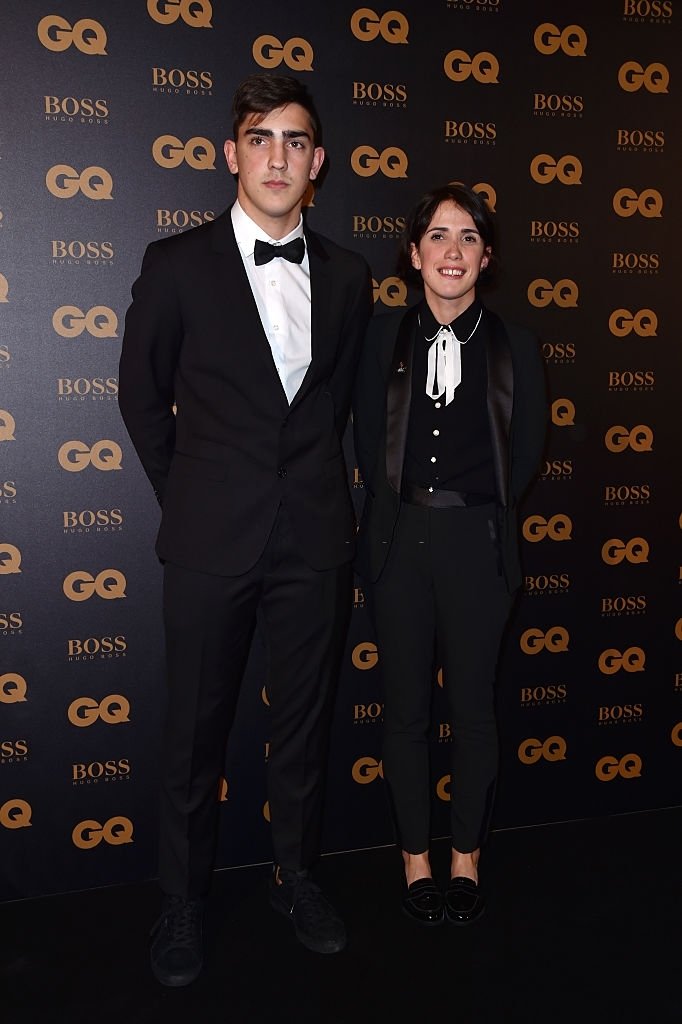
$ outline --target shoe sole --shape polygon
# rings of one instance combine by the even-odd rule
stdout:
[[[446,910],[445,917],[446,921],[450,924],[457,927],[464,927],[474,923],[482,917],[485,912],[485,904],[475,915],[463,920],[451,917]]]
[[[418,918],[411,914],[405,907],[401,907],[403,915],[419,926],[426,927],[437,927],[443,925],[445,921],[445,915],[438,919],[433,921]]]
[[[270,904],[272,909],[288,919],[292,923],[297,940],[307,949],[312,952],[328,955],[334,954],[342,951],[346,947],[347,939],[345,935],[341,944],[337,943],[325,947],[311,943],[306,936],[302,935],[297,928],[295,920],[291,912],[285,905],[281,903],[270,892]]]

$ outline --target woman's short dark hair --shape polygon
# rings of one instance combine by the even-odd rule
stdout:
[[[321,145],[321,124],[312,97],[303,83],[293,77],[262,74],[255,74],[248,77],[238,86],[233,99],[232,111],[234,119],[233,126],[233,139],[237,141],[239,128],[250,115],[255,113],[265,116],[275,110],[292,103],[297,104],[306,110],[310,119],[313,132],[313,142],[315,146]]]
[[[493,218],[485,199],[464,183],[451,183],[431,190],[421,197],[408,216],[405,229],[402,235],[396,270],[399,276],[409,284],[420,285],[422,280],[420,272],[413,267],[411,259],[412,244],[417,248],[441,203],[452,202],[471,216],[486,248],[494,249],[495,231]],[[490,264],[481,272],[480,279],[489,275]]]

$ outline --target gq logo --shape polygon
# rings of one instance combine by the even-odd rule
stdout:
[[[628,187],[619,189],[614,195],[612,205],[617,215],[624,218],[631,217],[637,213],[646,218],[660,218],[662,215],[663,199],[661,194],[658,190],[650,188],[644,190],[639,194],[634,190]]]
[[[472,75],[480,84],[499,84],[499,73],[500,69],[499,62],[495,55],[487,51],[482,51],[471,57],[465,50],[455,49],[447,54],[444,59],[444,72],[449,79],[457,83],[465,81]]]
[[[547,279],[536,279],[528,285],[527,296],[531,305],[540,308],[548,306],[553,302],[561,308],[577,308],[579,292],[577,284],[570,279],[560,279],[554,286]]]
[[[0,543],[0,574],[11,574],[20,573],[21,557],[21,551],[15,546],[8,543]]]
[[[363,145],[356,148],[351,155],[351,167],[358,176],[365,177],[373,176],[380,170],[387,178],[407,178],[408,158],[405,152],[397,147],[388,147],[380,153],[371,146]]]
[[[368,784],[376,780],[377,777],[384,778],[382,761],[378,761],[371,757],[361,757],[353,764],[352,771],[352,776],[355,782],[362,785]]]
[[[652,451],[654,435],[650,427],[646,425],[638,425],[629,430],[625,427],[620,425],[613,425],[607,432],[605,436],[605,445],[607,449],[615,453],[622,453],[628,448],[636,452],[648,452]]]
[[[86,329],[91,336],[98,338],[115,338],[118,321],[116,314],[108,306],[94,306],[85,313],[78,307],[66,305],[58,308],[53,315],[52,324],[56,333],[65,338],[74,338],[80,336]]]
[[[91,166],[84,169],[80,174],[72,166],[64,164],[58,164],[49,169],[45,179],[46,185],[51,194],[60,199],[71,199],[80,191],[85,197],[95,201],[112,199],[113,180],[108,171],[98,166]]]
[[[551,762],[562,761],[566,759],[567,744],[564,738],[560,736],[550,736],[544,742],[535,738],[525,739],[518,747],[518,758],[524,764],[528,765],[535,764],[542,759]]]
[[[369,8],[359,8],[353,14],[350,21],[351,31],[356,38],[363,42],[371,42],[381,35],[386,42],[393,44],[408,44],[409,23],[404,14],[395,10],[388,11],[380,17],[375,11]]]
[[[9,284],[7,278],[2,274],[0,274],[0,302],[5,303],[9,301],[8,295],[9,291]]]
[[[574,426],[576,411],[574,403],[570,399],[564,398],[559,398],[554,401],[551,408],[551,415],[552,421],[556,426],[561,427]]]
[[[180,17],[190,28],[211,28],[212,6],[210,0],[147,0],[147,9],[151,18],[158,23],[164,25],[174,24]]]
[[[22,702],[26,702],[27,684],[25,679],[20,675],[16,673],[5,673],[0,676],[0,702],[8,704]]]
[[[131,821],[126,817],[119,816],[110,818],[102,825],[98,821],[89,819],[81,822],[74,827],[72,834],[72,840],[75,846],[81,849],[91,849],[97,846],[103,840],[110,845],[120,845],[133,843],[133,826]]]
[[[557,179],[564,185],[582,185],[581,175],[583,170],[581,162],[577,157],[569,154],[556,159],[550,155],[542,153],[535,156],[530,165],[530,173],[533,180],[540,184],[545,185]]]
[[[566,514],[556,514],[548,520],[538,514],[527,517],[523,525],[523,535],[526,540],[533,543],[542,541],[546,538],[556,541],[568,541],[572,539],[572,521]]]
[[[14,435],[15,427],[15,421],[13,417],[8,411],[0,409],[0,441],[12,441],[16,439]]]
[[[17,829],[32,826],[31,817],[32,809],[29,803],[21,799],[14,798],[7,801],[0,807],[0,824],[9,829]]]
[[[169,169],[175,169],[185,162],[195,170],[214,170],[216,153],[213,144],[207,139],[203,137],[193,137],[185,144],[174,135],[162,135],[155,140],[152,146],[152,154],[155,161],[159,166]]]
[[[540,653],[543,649],[551,653],[562,653],[568,651],[569,645],[569,632],[563,627],[555,626],[543,633],[539,628],[529,628],[521,635],[519,643],[521,648],[525,654],[532,655]]]
[[[633,564],[647,563],[650,550],[648,542],[643,537],[634,537],[626,543],[618,538],[609,539],[603,545],[601,551],[602,560],[609,565],[616,565],[626,560]]]
[[[291,69],[297,71],[313,71],[313,61],[314,53],[311,44],[305,39],[301,37],[293,37],[283,44],[275,35],[262,35],[255,40],[252,47],[252,55],[257,64],[265,68],[271,69],[279,66],[283,61]]]
[[[116,442],[104,439],[97,442],[90,448],[80,440],[74,440],[65,442],[58,451],[58,461],[61,467],[68,472],[81,472],[91,465],[97,470],[106,471],[121,470],[122,450]]]
[[[609,319],[609,330],[615,337],[625,337],[633,331],[640,337],[657,337],[658,318],[653,310],[646,308],[640,309],[634,314],[623,308],[619,308],[612,313]]]
[[[603,782],[611,781],[618,776],[627,779],[640,777],[642,768],[642,761],[638,754],[630,753],[619,759],[613,756],[604,756],[596,763],[595,772],[596,778]]]
[[[534,35],[534,45],[539,52],[546,55],[554,55],[560,48],[568,57],[586,56],[587,36],[585,31],[580,25],[572,24],[561,30],[554,23],[543,23],[536,28]]]
[[[601,674],[612,675],[622,670],[631,673],[644,671],[646,658],[645,652],[639,647],[631,647],[622,652],[615,649],[608,649],[599,654],[598,665]]]
[[[368,670],[374,667],[378,660],[377,648],[375,644],[370,642],[364,642],[357,645],[352,652],[352,662],[355,668],[362,670]]]
[[[106,697],[100,702],[88,697],[77,698],[70,704],[67,714],[69,720],[75,727],[88,727],[100,719],[110,725],[120,724],[129,721],[130,705],[125,697],[117,694],[113,694]]]
[[[644,87],[648,92],[657,94],[667,93],[670,78],[668,69],[664,64],[657,62],[650,64],[645,68],[639,63],[635,61],[626,61],[620,68],[618,74],[618,82],[621,89],[628,92],[635,92]]]
[[[126,577],[121,572],[115,569],[104,569],[95,577],[84,571],[74,571],[65,578],[63,584],[63,592],[68,599],[76,602],[80,602],[90,599],[95,593],[101,598],[107,600],[125,598]]]
[[[73,44],[81,52],[87,55],[106,55],[107,34],[100,22],[90,19],[81,19],[72,26],[67,20],[58,15],[47,15],[39,21],[37,29],[38,38],[44,47],[53,52],[65,51]]]
[[[399,278],[394,276],[386,278],[379,283],[374,279],[372,279],[374,302],[380,301],[387,307],[405,306],[407,297],[407,285]]]
[[[671,731],[671,740],[674,745],[678,747],[682,747],[682,722],[675,725]]]

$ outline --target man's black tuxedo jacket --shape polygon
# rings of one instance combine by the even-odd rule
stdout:
[[[379,578],[389,552],[401,500],[400,494],[411,398],[413,350],[417,337],[417,307],[373,319],[370,326],[356,386],[354,404],[354,424],[356,452],[367,495],[359,532],[357,566],[361,575],[373,583]],[[525,329],[503,322],[495,313],[483,308],[488,379],[487,401],[496,483],[498,540],[503,570],[510,592],[521,584],[517,529],[516,504],[538,470],[546,433],[546,410],[544,369],[536,338]]]
[[[163,509],[157,544],[158,557],[192,569],[219,575],[238,575],[248,570],[262,553],[281,501],[288,507],[302,556],[315,569],[330,568],[354,557],[355,525],[341,442],[348,418],[353,381],[371,305],[370,275],[363,258],[306,229],[311,285],[311,362],[299,392],[289,406],[271,354],[227,211],[214,221],[148,246],[126,318],[120,369],[120,407],[127,429]]]

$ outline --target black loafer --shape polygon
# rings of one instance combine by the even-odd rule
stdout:
[[[457,876],[450,881],[445,894],[445,914],[449,922],[456,925],[466,925],[480,917],[485,908],[485,904],[476,882],[467,877]]]
[[[161,984],[171,987],[181,987],[189,984],[197,978],[203,966],[202,945],[202,922],[203,902],[199,900],[185,900],[177,896],[166,896],[164,902],[163,911],[152,930],[150,952],[152,973]]]
[[[433,926],[443,923],[444,919],[444,902],[442,894],[431,878],[420,878],[407,887],[402,903],[402,907],[405,914],[422,925]]]
[[[291,919],[297,939],[308,949],[314,952],[329,954],[340,952],[346,946],[346,932],[344,924],[333,907],[325,898],[319,886],[310,879],[307,871],[295,871],[280,869],[278,876],[282,884],[278,884],[274,873],[269,884],[269,895],[271,907]]]

